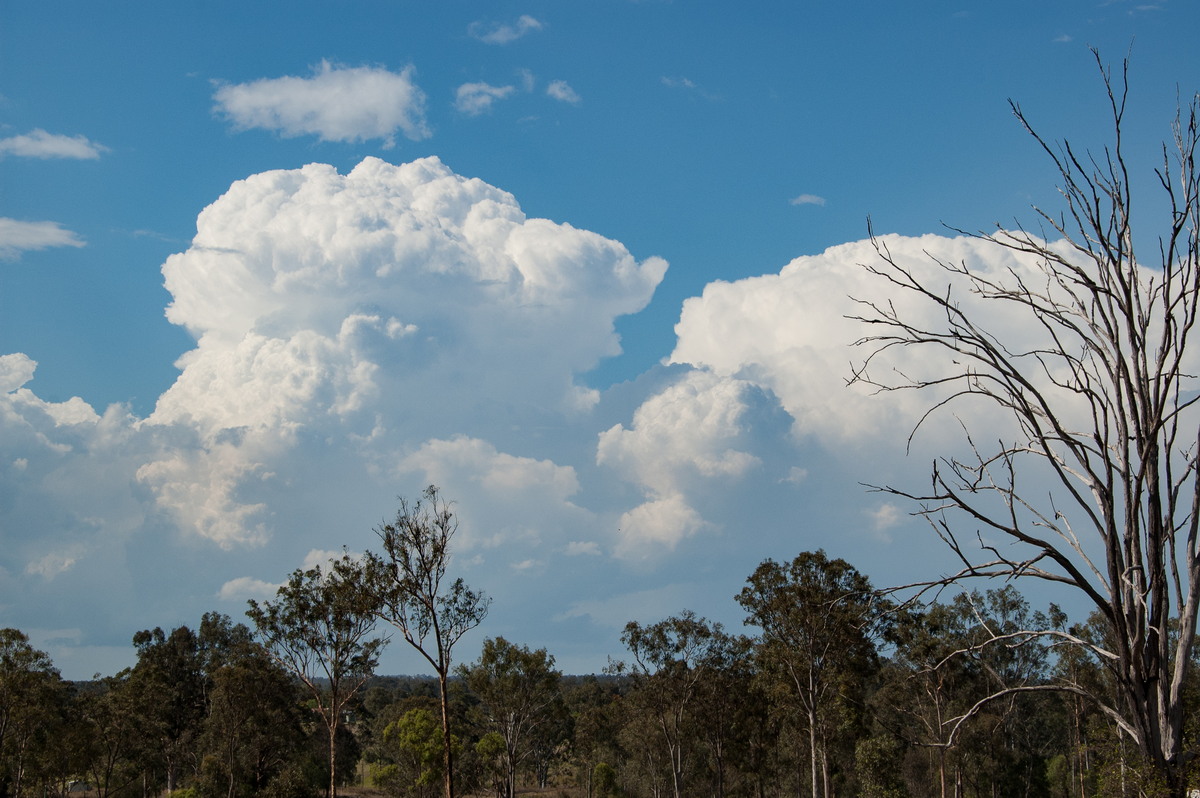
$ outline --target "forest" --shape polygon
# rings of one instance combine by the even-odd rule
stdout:
[[[551,653],[497,637],[486,639],[476,659],[456,664],[446,682],[455,795],[547,794],[590,798],[688,796],[1092,796],[1133,794],[1150,785],[1150,776],[1109,718],[1075,694],[1037,689],[1065,679],[1102,693],[1112,689],[1111,668],[1072,649],[1057,650],[1032,630],[1059,629],[1084,639],[1106,633],[1096,618],[1072,624],[1056,606],[1036,611],[1012,585],[956,594],[951,600],[899,605],[886,601],[851,564],[818,551],[801,553],[791,562],[764,561],[734,600],[746,611],[748,636],[684,611],[647,626],[630,622],[605,674],[563,675]],[[8,798],[86,793],[101,798],[142,798],[167,792],[179,798],[300,798],[343,789],[397,797],[443,795],[443,737],[436,676],[375,676],[370,670],[381,639],[372,621],[339,655],[311,646],[305,673],[293,672],[259,627],[210,612],[196,626],[136,633],[136,665],[115,675],[75,684],[61,679],[49,658],[16,629],[0,630],[0,794]],[[1187,684],[1187,750],[1195,751],[1200,684]],[[345,642],[353,610],[342,604],[322,644]],[[326,586],[336,583],[336,568],[308,580]]]

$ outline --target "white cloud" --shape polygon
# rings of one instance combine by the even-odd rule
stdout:
[[[601,552],[599,545],[593,541],[571,541],[563,552],[568,556],[599,556]]]
[[[547,95],[556,100],[573,104],[580,104],[581,98],[577,92],[565,81],[561,80],[555,80],[549,84],[546,91]]]
[[[82,247],[86,244],[77,234],[62,227],[59,223],[48,221],[28,222],[0,216],[0,259],[10,259],[19,256],[21,252],[64,246]]]
[[[274,598],[281,584],[273,583],[249,577],[240,577],[226,581],[217,592],[217,598],[224,600],[245,600],[249,599],[268,600]]]
[[[833,247],[818,255],[796,258],[778,274],[707,286],[702,296],[686,300],[676,331],[678,340],[670,361],[710,370],[716,374],[746,380],[774,394],[794,420],[793,431],[798,442],[816,443],[846,464],[870,458],[869,482],[887,481],[886,474],[899,474],[905,463],[955,451],[964,444],[960,424],[995,439],[1017,434],[1010,419],[982,400],[959,398],[952,407],[924,422],[911,442],[907,439],[930,408],[948,395],[945,390],[879,392],[862,384],[846,386],[854,367],[870,350],[852,345],[875,331],[853,317],[866,312],[851,297],[894,307],[899,316],[932,330],[945,322],[934,306],[868,273],[863,264],[877,263],[879,256],[868,240]],[[976,325],[993,332],[1013,351],[1033,351],[1049,345],[1040,327],[1005,303],[985,301],[936,263],[954,263],[1001,282],[1022,278],[1028,284],[1044,283],[1036,259],[975,238],[928,235],[914,238],[889,235],[879,238],[895,260],[911,271],[913,279],[937,294],[953,287],[957,302]],[[947,352],[924,348],[893,348],[876,365],[879,374],[903,374],[912,379],[933,379],[955,369]],[[1043,390],[1054,391],[1047,376],[1034,372]],[[1051,245],[1065,257],[1074,256],[1062,242]],[[1078,404],[1078,397],[1062,395],[1060,401]]]
[[[907,512],[891,502],[885,502],[873,510],[866,510],[866,514],[871,517],[871,528],[881,533],[893,528],[906,517]]]
[[[98,159],[102,153],[109,151],[107,147],[91,141],[82,135],[70,136],[50,133],[41,129],[35,129],[29,133],[0,139],[0,157],[7,155],[30,158],[48,159],[55,158],[78,159]]]
[[[22,352],[0,356],[0,393],[8,393],[19,389],[32,379],[35,372],[37,363]]]
[[[530,33],[542,30],[544,26],[540,21],[529,15],[522,15],[513,23],[502,23],[475,21],[468,28],[469,35],[482,42],[501,45],[508,44],[521,38]]]
[[[688,502],[682,494],[681,493],[656,494],[654,498],[622,514],[619,522],[618,541],[615,552],[616,556],[630,560],[647,560],[675,549],[681,541],[696,534],[710,526]]]
[[[37,560],[30,562],[26,567],[26,573],[40,576],[46,580],[50,580],[72,569],[78,561],[79,551],[74,547],[66,551],[57,551],[49,553]]]
[[[214,94],[215,110],[223,114],[239,129],[260,128],[277,132],[286,137],[313,135],[324,141],[350,142],[380,139],[390,148],[398,131],[415,141],[432,135],[425,119],[425,95],[414,81],[414,68],[410,66],[397,73],[378,67],[346,67],[322,61],[309,77],[288,76],[220,86]]]
[[[515,88],[511,85],[501,86],[494,86],[481,82],[462,84],[456,89],[455,106],[456,110],[471,116],[478,116],[490,110],[497,101],[507,98],[515,92]]]
[[[694,370],[644,402],[635,412],[631,428],[616,425],[598,436],[597,463],[615,468],[624,478],[641,485],[647,501],[622,516],[616,555],[633,560],[652,552],[672,549],[682,540],[708,527],[687,499],[689,493],[702,493],[712,479],[735,480],[761,463],[756,456],[740,448],[747,425],[743,422],[751,407],[748,394],[754,390],[749,383]]]
[[[553,461],[514,456],[498,451],[494,445],[479,439],[457,436],[453,439],[428,441],[400,460],[396,467],[398,473],[420,473],[424,484],[437,484],[461,503],[463,527],[460,543],[465,551],[477,547],[495,548],[521,541],[537,545],[545,534],[561,536],[580,523],[589,523],[587,514],[570,501],[580,488],[574,467],[556,465]],[[532,524],[530,510],[535,507],[538,524]],[[477,512],[480,507],[490,508],[486,516]]]
[[[654,257],[639,263],[618,243],[566,225],[525,217],[512,196],[481,181],[459,177],[433,157],[397,167],[370,157],[345,176],[325,164],[262,174],[238,182],[200,215],[192,248],[167,260],[162,271],[173,298],[167,318],[193,332],[198,346],[179,360],[182,375],[161,398],[147,424],[177,430],[178,444],[138,469],[139,483],[151,489],[161,509],[185,527],[226,547],[263,544],[276,523],[271,498],[289,489],[304,468],[297,449],[321,445],[320,459],[338,456],[377,475],[424,472],[453,493],[452,479],[492,498],[509,494],[534,504],[534,493],[550,491],[566,514],[577,482],[572,469],[504,453],[462,431],[491,428],[535,397],[542,413],[571,416],[586,412],[597,394],[574,381],[601,358],[621,351],[612,321],[646,305],[667,265]],[[480,533],[480,542],[528,535],[514,523]],[[397,462],[395,451],[411,451]]]
[[[738,448],[739,438],[745,430],[743,419],[749,408],[747,394],[753,388],[749,383],[694,370],[643,403],[636,411],[630,429],[618,424],[600,435],[596,462],[618,468],[652,490],[665,494],[674,492],[697,475],[704,478],[737,478],[759,463],[755,456]]]
[[[795,205],[815,205],[823,207],[826,205],[826,199],[818,195],[810,194],[805,193],[797,196],[790,200],[790,204]]]

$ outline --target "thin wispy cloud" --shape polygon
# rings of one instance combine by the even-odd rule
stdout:
[[[0,157],[9,156],[43,159],[74,159],[87,160],[99,158],[101,154],[108,151],[107,147],[92,141],[82,135],[70,136],[50,133],[40,128],[25,134],[0,139]]]
[[[76,233],[64,228],[57,222],[47,221],[28,222],[0,216],[0,259],[14,259],[24,252],[64,246],[81,247],[86,244]]]
[[[425,120],[425,95],[414,81],[414,68],[410,65],[398,73],[377,67],[345,67],[322,61],[309,77],[288,76],[220,86],[214,94],[216,112],[223,114],[239,129],[257,128],[276,132],[285,137],[313,135],[324,141],[350,142],[382,139],[386,147],[393,146],[397,131],[413,141],[427,138],[432,134]]]
[[[572,104],[579,104],[581,101],[581,97],[566,81],[560,80],[555,80],[549,84],[546,91],[547,95],[554,99]]]
[[[505,45],[517,40],[533,32],[543,30],[544,24],[530,15],[522,15],[513,23],[502,23],[479,21],[472,22],[467,31],[471,37],[488,44]]]
[[[719,99],[719,95],[709,92],[691,79],[684,77],[663,76],[659,81],[665,86],[669,88],[688,92],[707,100],[715,100]]]
[[[822,207],[826,205],[826,199],[818,195],[808,193],[804,193],[795,197],[790,200],[790,204],[794,206],[813,205]]]
[[[510,85],[500,86],[493,86],[485,82],[474,82],[460,85],[456,91],[454,107],[460,112],[472,116],[477,116],[490,111],[497,101],[507,98],[515,92],[515,87]]]

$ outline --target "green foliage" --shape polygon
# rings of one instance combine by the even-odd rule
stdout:
[[[880,735],[861,739],[857,742],[855,751],[856,769],[862,798],[908,798],[909,792],[903,780],[903,763],[905,755],[905,747],[901,741],[889,735]]]
[[[502,637],[485,640],[479,660],[468,667],[460,667],[459,672],[467,686],[480,701],[478,710],[481,726],[498,736],[503,744],[500,757],[505,776],[503,794],[512,797],[515,793],[518,769],[527,761],[556,745],[558,735],[565,733],[564,725],[554,723],[564,712],[560,686],[561,673],[554,669],[554,658],[544,649],[533,650],[510,643]]]
[[[808,737],[811,794],[831,796],[837,769],[852,771],[853,742],[863,728],[861,696],[866,682],[879,666],[874,639],[884,631],[886,617],[868,579],[843,559],[831,559],[821,550],[801,553],[791,563],[781,564],[770,559],[760,564],[736,599],[749,614],[747,621],[763,630],[757,655],[764,671],[772,676],[775,700],[792,704],[789,722],[798,723]]]
[[[604,762],[598,762],[595,766],[592,773],[592,782],[593,794],[598,798],[618,798],[621,794],[618,784],[616,772],[613,767]]]
[[[379,785],[393,795],[432,795],[443,780],[443,734],[440,722],[432,712],[424,709],[412,709],[385,728],[383,737],[391,762],[390,769],[380,775]]]

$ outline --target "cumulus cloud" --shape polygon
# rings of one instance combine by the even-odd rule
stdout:
[[[48,221],[28,222],[0,216],[0,259],[10,259],[18,257],[23,251],[32,251],[61,246],[82,247],[86,244],[77,234],[64,228],[59,223]]]
[[[31,380],[36,370],[36,362],[23,353],[15,353],[0,356],[0,393],[8,393],[17,390]]]
[[[616,425],[600,435],[597,450],[597,463],[611,467],[641,486],[647,497],[646,502],[626,513],[621,520],[617,555],[625,557],[640,557],[648,551],[671,550],[682,540],[707,527],[687,499],[687,493],[702,489],[709,479],[737,479],[761,463],[758,457],[738,447],[747,429],[744,421],[752,405],[751,393],[755,390],[748,382],[694,370],[644,402],[635,412],[631,427]]]
[[[555,80],[549,84],[546,91],[547,95],[556,100],[572,104],[580,104],[581,98],[577,92],[564,80]]]
[[[477,116],[491,110],[495,103],[512,95],[516,88],[510,85],[502,86],[495,86],[482,82],[475,82],[461,85],[457,88],[455,98],[455,109],[470,116]]]
[[[46,159],[58,158],[87,160],[97,158],[109,149],[81,135],[71,136],[59,134],[52,134],[42,129],[35,129],[29,133],[0,139],[0,158],[9,155],[19,157]]]
[[[501,45],[508,44],[534,32],[542,30],[544,26],[542,22],[529,15],[521,15],[514,23],[504,23],[477,21],[473,22],[468,28],[469,35],[476,39],[485,43]]]
[[[415,141],[432,135],[425,119],[425,94],[414,82],[415,69],[410,65],[398,73],[379,67],[347,67],[322,61],[309,77],[288,76],[220,86],[214,94],[215,110],[224,115],[239,129],[257,128],[274,131],[286,137],[313,135],[324,141],[350,142],[381,139],[387,147],[393,146],[397,131]]]
[[[994,439],[1016,439],[1019,434],[1010,418],[985,401],[962,396],[930,417],[927,412],[949,396],[950,387],[913,391],[878,391],[864,384],[846,385],[854,369],[867,356],[871,346],[852,346],[876,331],[855,318],[867,311],[852,298],[892,307],[900,317],[927,329],[939,329],[946,321],[933,305],[870,274],[863,264],[878,263],[879,254],[868,240],[833,247],[818,255],[797,258],[776,274],[729,283],[710,283],[701,296],[686,300],[677,329],[677,345],[669,360],[708,370],[719,375],[746,380],[774,394],[792,418],[796,442],[815,443],[846,464],[871,458],[871,482],[889,482],[910,463],[964,450],[963,427]],[[890,235],[878,240],[915,280],[935,293],[949,292],[973,323],[997,336],[1012,352],[1030,352],[1053,345],[1040,326],[1009,303],[988,302],[937,263],[955,263],[998,283],[1044,284],[1044,278],[1034,257],[975,238],[928,235],[914,238]],[[928,348],[891,348],[874,364],[876,376],[905,375],[903,379],[934,380],[961,371],[949,352]],[[1079,397],[1054,388],[1051,376],[1036,368],[1029,373],[1041,389],[1055,395],[1067,418],[1079,412],[1073,423],[1089,423]],[[1066,258],[1076,257],[1064,243],[1047,244]]]
[[[645,306],[666,269],[660,258],[638,262],[617,242],[565,225],[526,217],[512,196],[481,181],[458,177],[435,157],[397,166],[370,157],[345,176],[326,164],[261,174],[236,183],[200,215],[191,249],[168,259],[162,270],[173,299],[166,315],[196,336],[198,346],[180,359],[181,374],[146,423],[177,430],[182,444],[139,468],[138,479],[180,524],[226,547],[264,543],[273,525],[270,498],[297,479],[295,449],[320,442],[326,458],[340,452],[380,474],[428,472],[427,483],[449,484],[450,475],[491,495],[549,489],[564,502],[578,486],[572,473],[548,463],[508,456],[466,433],[474,428],[487,429],[535,396],[547,413],[572,415],[586,410],[595,393],[575,382],[601,358],[620,352],[613,319]],[[394,451],[427,441],[397,464]]]
[[[396,467],[398,473],[420,473],[424,483],[453,486],[455,499],[463,507],[460,519],[464,522],[460,542],[462,549],[511,547],[517,542],[538,546],[546,542],[545,536],[560,537],[582,524],[590,524],[587,513],[573,504],[571,498],[580,490],[575,468],[545,460],[516,456],[499,451],[490,443],[480,439],[457,436],[448,440],[437,439],[428,441],[400,460]],[[478,514],[478,507],[489,507],[486,517]]]

